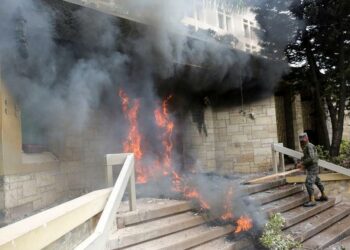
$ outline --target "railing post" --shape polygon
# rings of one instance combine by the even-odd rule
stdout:
[[[272,156],[272,161],[273,171],[276,173],[278,173],[278,170],[276,158],[276,152],[274,148],[274,143],[271,144]]]
[[[107,183],[108,187],[112,187],[113,185],[113,166],[111,165],[107,165]]]
[[[134,162],[134,158],[132,158],[132,164],[131,162],[132,167],[132,171],[128,184],[129,201],[129,205],[130,211],[135,211],[136,209],[136,195],[135,178],[135,171]]]
[[[106,173],[108,186],[111,182],[113,185],[113,166],[116,165],[123,164],[122,168],[114,185],[110,195],[108,199],[99,221],[94,231],[94,233],[81,243],[79,245],[76,249],[81,250],[85,250],[106,249],[109,235],[110,231],[112,227],[115,222],[116,214],[120,205],[126,190],[129,185],[129,191],[130,207],[131,211],[136,209],[136,196],[135,179],[134,158],[134,154],[126,154],[106,155]]]
[[[279,166],[282,172],[285,172],[285,164],[284,153],[280,152],[279,153],[279,162],[280,160],[279,165],[281,166]],[[284,147],[283,144],[284,143],[278,143],[279,146]]]

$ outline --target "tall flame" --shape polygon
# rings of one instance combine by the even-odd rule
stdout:
[[[147,183],[149,179],[160,175],[169,176],[171,173],[172,179],[172,187],[174,191],[182,194],[184,198],[197,201],[199,205],[202,209],[209,210],[211,207],[208,201],[207,202],[199,191],[194,187],[188,185],[182,181],[183,177],[174,168],[172,162],[173,138],[174,123],[170,117],[168,107],[168,103],[172,96],[170,96],[163,101],[161,105],[154,110],[155,125],[162,131],[158,139],[160,140],[164,150],[163,154],[148,168],[142,164],[142,159],[144,155],[142,144],[143,137],[139,130],[138,123],[138,117],[140,110],[140,100],[134,99],[132,105],[129,98],[123,90],[119,90],[119,95],[121,99],[122,109],[125,116],[129,124],[129,128],[128,135],[123,144],[123,148],[124,152],[131,152],[135,154],[136,161],[135,164],[137,180],[137,183]],[[233,213],[233,187],[230,187],[224,200],[223,207],[224,211],[220,218],[223,221],[231,223],[236,223],[235,233],[238,233],[250,230],[253,226],[252,219],[247,216],[241,216],[237,221]]]
[[[141,160],[143,156],[143,152],[141,147],[141,143],[142,137],[138,128],[138,120],[137,120],[140,108],[140,100],[134,100],[132,107],[130,104],[129,98],[123,90],[119,90],[119,95],[121,99],[122,107],[124,114],[129,123],[129,129],[127,138],[123,144],[123,148],[124,152],[129,153],[131,152],[134,153],[136,161],[136,177],[138,183],[146,183],[148,179],[147,175],[146,175],[145,171],[140,164],[140,160]]]
[[[162,161],[163,168],[163,174],[168,176],[172,168],[172,151],[173,147],[172,138],[174,126],[174,122],[170,119],[168,109],[168,101],[173,97],[171,96],[167,97],[162,103],[161,107],[157,108],[154,112],[155,121],[158,127],[162,128],[164,132],[161,136],[162,144],[164,148],[164,153]]]

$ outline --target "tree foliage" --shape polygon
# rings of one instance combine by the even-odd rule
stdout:
[[[264,0],[256,7],[257,19],[262,28],[261,36],[265,54],[274,59],[287,59],[291,67],[291,72],[288,78],[288,83],[298,86],[299,90],[309,92],[313,98],[319,126],[324,147],[330,150],[331,157],[339,154],[340,144],[342,139],[345,111],[349,108],[350,86],[349,80],[350,76],[350,1],[345,0]],[[328,112],[332,123],[332,141],[329,140],[326,120]]]

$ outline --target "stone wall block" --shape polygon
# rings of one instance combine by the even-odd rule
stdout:
[[[229,112],[219,112],[215,115],[217,115],[217,120],[228,120],[229,118]]]
[[[52,185],[55,183],[55,176],[51,173],[44,172],[42,173],[38,173],[36,176],[36,178],[37,186],[40,187]]]
[[[17,206],[19,201],[18,196],[18,190],[16,189],[12,190],[10,190],[6,192],[5,193],[5,204],[6,208],[9,208]]]
[[[23,185],[23,196],[25,197],[35,195],[37,192],[37,188],[36,181],[34,180],[30,180],[32,181],[24,182]]]

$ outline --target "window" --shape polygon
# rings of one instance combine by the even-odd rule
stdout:
[[[219,28],[221,29],[225,29],[224,21],[224,17],[223,13],[218,13]]]
[[[197,20],[201,21],[205,21],[205,18],[203,6],[201,4],[197,4],[196,6]]]
[[[258,40],[258,29],[256,27],[252,27],[251,30],[251,39],[254,40]]]
[[[231,17],[227,16],[226,19],[226,30],[228,31],[232,31],[232,22]]]
[[[33,116],[33,111],[28,110],[25,106],[24,108],[23,106],[21,115],[22,135],[22,148],[25,153],[40,153],[48,150],[48,130],[44,127],[42,123],[38,122],[38,117]]]
[[[244,35],[246,38],[250,38],[250,34],[249,25],[248,24],[244,24]]]
[[[251,52],[251,46],[249,44],[245,44],[245,48],[246,52],[250,52],[249,53]]]
[[[257,54],[257,47],[256,46],[252,46],[252,50],[253,54]]]

